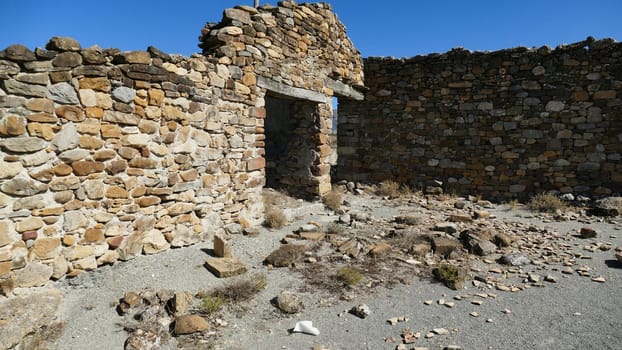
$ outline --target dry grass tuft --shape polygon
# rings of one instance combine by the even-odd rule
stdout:
[[[283,227],[288,224],[287,218],[284,213],[282,209],[272,206],[266,207],[264,225],[269,228],[273,228],[278,229]]]
[[[437,267],[433,269],[433,274],[437,280],[444,283],[448,287],[452,289],[457,290],[462,289],[463,286],[466,279],[466,272],[462,269],[456,266],[444,263],[442,263]]]
[[[343,202],[343,197],[342,193],[338,190],[337,189],[333,189],[322,198],[324,205],[328,208],[332,210],[336,210],[340,208]]]
[[[515,210],[520,207],[521,204],[520,203],[517,199],[512,199],[512,200],[506,203],[508,210]]]
[[[348,267],[341,267],[337,272],[335,276],[337,280],[338,280],[351,287],[359,283],[363,278],[363,276],[359,270],[354,268]]]
[[[407,185],[401,184],[395,181],[391,180],[384,180],[378,185],[377,194],[381,196],[396,197],[411,195],[412,193],[411,189]]]
[[[325,231],[329,234],[341,234],[345,232],[346,228],[345,226],[336,222],[332,222],[328,224]]]
[[[209,315],[218,311],[227,304],[233,304],[243,302],[251,299],[260,292],[267,286],[267,276],[264,274],[256,274],[227,284],[208,293],[200,293],[196,296],[202,299],[199,307],[199,311],[205,314]]]
[[[533,211],[542,212],[554,213],[559,210],[567,209],[567,204],[562,200],[556,196],[551,194],[546,193],[542,193],[532,197],[526,206]]]
[[[207,315],[211,315],[219,311],[227,302],[224,298],[216,295],[206,295],[201,299],[201,303],[199,306],[199,312]]]
[[[213,295],[221,297],[227,300],[231,303],[236,303],[249,300],[264,289],[267,285],[267,276],[264,274],[254,274],[256,275],[251,275],[243,279],[232,282],[220,288],[213,292]]]

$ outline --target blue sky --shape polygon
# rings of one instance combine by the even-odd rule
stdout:
[[[386,56],[405,57],[436,52],[444,52],[458,46],[473,50],[495,50],[519,46],[553,46],[580,41],[591,35],[597,38],[612,37],[622,41],[622,0],[466,0],[462,1],[438,0],[384,0],[328,0],[346,26],[351,39],[364,56]],[[2,0],[0,18],[0,50],[17,42],[30,48],[43,47],[52,36],[72,36],[85,47],[97,44],[103,48],[115,47],[124,50],[143,50],[152,45],[168,53],[180,53],[186,56],[199,51],[197,38],[205,22],[219,22],[223,9],[239,4],[252,5],[253,0],[182,0],[178,1],[110,0],[103,1],[91,0]],[[272,0],[261,0],[261,3],[277,4]]]

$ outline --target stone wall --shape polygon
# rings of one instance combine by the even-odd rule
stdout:
[[[297,120],[290,128],[297,137],[302,137],[296,140],[285,138],[267,141],[279,145],[287,154],[278,154],[278,159],[268,159],[269,173],[275,177],[270,181],[272,186],[285,188],[291,193],[302,195],[322,195],[331,189],[330,169],[334,147],[329,141],[332,121],[331,96],[337,95],[349,99],[363,99],[362,94],[358,90],[363,84],[363,61],[346,34],[345,28],[333,12],[330,5],[323,3],[298,5],[292,1],[283,1],[276,7],[265,5],[257,9],[242,6],[225,10],[222,21],[217,24],[208,23],[203,30],[200,46],[205,54],[218,57],[221,64],[252,65],[255,76],[248,78],[242,70],[237,74],[245,83],[256,84],[257,90],[251,89],[251,95],[266,92],[276,99],[292,99],[305,102],[305,106],[292,105],[291,110],[306,110],[291,116]],[[275,113],[279,113],[279,107],[275,107]]]
[[[601,196],[622,191],[622,44],[606,39],[598,41],[589,38],[585,41],[552,49],[545,47],[534,49],[518,48],[494,52],[471,52],[458,48],[446,53],[414,57],[410,59],[370,58],[365,60],[366,93],[364,102],[340,100],[338,136],[339,147],[338,176],[343,179],[374,182],[388,179],[423,186],[434,180],[442,180],[445,189],[461,193],[480,194],[497,198],[524,198],[531,194],[551,190]]]
[[[234,233],[263,221],[262,188],[265,183],[265,98],[267,94],[291,99],[297,112],[295,129],[303,127],[311,160],[296,165],[305,176],[297,176],[297,185],[313,195],[330,191],[330,166],[325,170],[327,141],[324,135],[330,133],[330,98],[335,92],[360,97],[351,86],[362,84],[362,60],[345,35],[344,29],[327,5],[298,5],[292,1],[257,9],[242,6],[225,11],[222,23],[205,28],[202,35],[203,54],[186,57],[166,54],[152,47],[145,51],[121,52],[117,49],[83,48],[71,38],[52,38],[45,49],[32,50],[17,44],[0,51],[0,279],[2,294],[14,286],[30,287],[107,264],[198,242],[224,231]]]

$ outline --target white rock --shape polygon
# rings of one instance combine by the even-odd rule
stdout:
[[[298,322],[297,322],[294,328],[293,332],[299,332],[316,336],[320,334],[319,328],[313,327],[312,321],[300,321]]]

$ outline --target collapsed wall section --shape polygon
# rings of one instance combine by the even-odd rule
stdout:
[[[595,41],[589,38],[583,42],[551,49],[547,47],[536,49],[519,48],[494,52],[470,52],[459,48],[443,54],[414,57],[410,59],[370,58],[365,60],[366,93],[364,102],[341,100],[338,133],[339,151],[338,176],[342,179],[361,181],[381,181],[387,179],[422,186],[433,180],[442,180],[446,189],[461,193],[478,193],[497,198],[524,198],[530,194],[551,190],[592,195],[605,195],[622,192],[622,45],[610,39]]]

